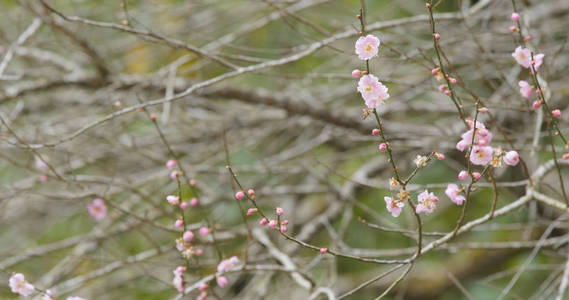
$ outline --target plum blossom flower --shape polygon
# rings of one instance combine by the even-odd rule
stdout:
[[[518,46],[512,54],[512,56],[516,61],[519,64],[525,68],[530,68],[531,64],[531,52],[529,49]]]
[[[34,293],[35,289],[33,285],[27,282],[24,275],[20,273],[15,273],[17,274],[12,275],[9,280],[9,285],[13,293],[16,293],[24,296],[28,296]]]
[[[207,236],[209,233],[209,228],[205,226],[201,227],[199,230],[199,234],[202,236]]]
[[[445,193],[450,199],[450,200],[458,205],[462,205],[465,200],[466,200],[464,196],[462,195],[461,194],[461,189],[455,184],[449,184],[446,189]]]
[[[543,62],[544,54],[541,53],[539,54],[534,55],[534,59],[533,61],[535,70],[537,71],[540,66],[541,66]]]
[[[183,237],[184,242],[190,242],[192,241],[194,237],[194,233],[191,231],[189,230],[184,232]]]
[[[226,286],[227,286],[228,282],[227,278],[224,276],[220,276],[216,278],[216,281],[219,286],[223,288]]]
[[[430,194],[427,189],[425,191],[419,194],[418,197],[418,204],[416,207],[416,214],[420,213],[424,211],[430,213],[437,209],[438,197],[437,197],[431,192]]]
[[[378,48],[380,44],[380,40],[375,36],[370,34],[364,37],[363,36],[358,39],[355,44],[355,51],[358,56],[360,60],[368,60],[377,55],[378,53]]]
[[[509,151],[503,156],[503,160],[507,165],[514,166],[518,164],[519,160],[519,156],[518,152],[514,151]]]
[[[176,288],[179,292],[183,292],[184,290],[184,284],[183,273],[185,272],[186,268],[187,267],[182,266],[178,266],[173,272],[174,276],[173,283]]]
[[[375,106],[381,104],[383,100],[385,100],[389,98],[388,90],[379,80],[376,76],[370,74],[362,76],[358,82],[358,90],[361,94],[366,103],[370,108],[375,108]],[[377,104],[372,107],[370,105],[372,104]],[[368,105],[368,101],[370,104]]]
[[[228,271],[234,267],[235,265],[239,263],[239,259],[235,256],[232,256],[231,258],[223,260],[218,264],[217,268],[217,272],[220,273],[224,273]]]
[[[493,158],[493,148],[489,146],[481,146],[475,145],[477,146],[473,146],[472,151],[470,158],[470,160],[473,164],[477,165],[481,165],[483,166],[488,164]]]
[[[533,89],[529,83],[523,80],[519,80],[518,84],[520,88],[520,93],[523,97],[528,99],[531,97]]]
[[[421,168],[426,166],[427,162],[427,157],[419,155],[417,155],[417,157],[412,161],[416,164],[417,168]]]
[[[362,73],[362,71],[358,69],[354,69],[356,70],[353,70],[351,74],[352,76],[353,77],[357,79],[361,77]]]
[[[168,203],[172,205],[178,205],[180,202],[180,198],[178,196],[172,195],[168,195],[166,198]]]
[[[177,162],[176,160],[172,159],[171,159],[167,161],[166,166],[168,169],[172,169],[176,166]]]
[[[327,253],[328,249],[329,248],[320,248],[319,252],[321,253],[319,254],[323,254]]]
[[[403,201],[397,200],[395,200],[390,197],[384,197],[384,199],[386,203],[387,210],[391,213],[393,217],[398,217],[400,214],[404,205]]]
[[[99,198],[95,198],[92,203],[87,204],[87,208],[89,213],[90,214],[98,221],[104,219],[106,216],[107,212],[107,208],[103,200]]]
[[[463,170],[459,172],[458,177],[459,179],[463,180],[467,178],[468,176],[468,171],[464,170]]]

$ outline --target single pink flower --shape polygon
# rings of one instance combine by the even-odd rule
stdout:
[[[89,213],[90,214],[98,221],[104,219],[106,216],[107,212],[107,208],[103,200],[99,198],[95,198],[92,203],[87,204],[87,208]]]
[[[284,214],[284,210],[282,208],[278,207],[276,207],[275,212],[276,210],[276,214],[279,216],[282,216]]]
[[[529,83],[523,80],[519,80],[518,84],[520,88],[520,93],[524,98],[528,99],[531,97],[533,89]]]
[[[470,160],[473,164],[477,165],[481,165],[483,166],[488,164],[493,158],[493,148],[489,146],[479,146],[475,145],[477,146],[473,146],[471,156],[470,155]]]
[[[463,180],[467,178],[468,176],[468,172],[465,170],[463,170],[459,172],[458,177],[459,179]]]
[[[358,39],[355,44],[355,51],[359,58],[363,60],[368,60],[377,55],[378,53],[378,48],[380,44],[380,40],[375,36],[370,34],[364,37],[363,36]]]
[[[326,248],[320,248],[320,254],[324,254],[327,253],[328,249]]]
[[[386,207],[389,213],[390,212],[394,218],[399,216],[401,212],[403,207],[404,207],[404,203],[403,202],[399,200],[395,200],[390,197],[384,197],[384,199],[386,203]]]
[[[254,195],[255,195],[255,190],[251,188],[249,189],[248,189],[247,193],[250,197]]]
[[[166,198],[167,202],[172,205],[178,205],[180,202],[180,198],[178,196],[172,195],[168,195]]]
[[[201,284],[200,282],[199,289],[201,291],[206,291],[208,288],[208,284],[204,282],[202,282]]]
[[[249,208],[247,211],[247,215],[249,216],[253,215],[258,211],[257,208]]]
[[[15,273],[17,274],[12,275],[9,280],[9,285],[11,289],[12,292],[15,293],[25,296],[29,296],[34,293],[35,289],[33,285],[27,282],[24,275],[20,273]]]
[[[517,30],[519,30],[517,26],[513,25],[512,25],[508,27],[509,31],[513,32],[514,33],[519,31]]]
[[[180,208],[183,210],[186,210],[188,208],[188,204],[187,202],[183,202],[180,204]]]
[[[431,213],[435,210],[437,209],[438,197],[437,197],[431,192],[430,194],[427,189],[425,191],[419,194],[418,197],[418,204],[416,207],[416,213],[419,213],[424,212]]]
[[[276,220],[270,220],[269,223],[269,227],[273,229],[275,229],[276,228],[278,224]]]
[[[232,256],[231,258],[223,260],[218,264],[217,268],[217,272],[220,273],[224,273],[228,271],[234,267],[239,263],[239,259],[235,256]]]
[[[529,49],[518,46],[512,54],[512,56],[516,61],[519,64],[525,68],[530,68],[531,64],[531,52]]]
[[[197,198],[195,197],[194,197],[190,199],[190,205],[195,207],[196,206],[197,206],[199,202]]]
[[[185,231],[183,235],[183,240],[186,242],[190,242],[192,241],[194,237],[194,233],[193,232],[188,230],[189,231]]]
[[[540,66],[541,66],[543,62],[544,54],[540,54],[542,53],[534,55],[533,60],[535,70],[537,71]]]
[[[220,276],[216,278],[216,281],[219,286],[223,288],[226,286],[227,286],[228,282],[227,278],[224,276]]]
[[[281,233],[286,233],[288,231],[288,227],[285,225],[281,225],[280,230]]]
[[[561,115],[561,111],[558,109],[554,109],[556,110],[552,110],[552,112],[551,112],[554,117],[558,117],[558,119]]]
[[[204,252],[203,249],[199,248],[195,250],[195,254],[199,256],[201,256],[203,253]]]
[[[235,198],[239,200],[242,200],[244,197],[245,196],[243,191],[239,191],[235,194]]]
[[[478,172],[473,172],[472,174],[475,179],[478,180],[481,178],[481,174]]]
[[[174,180],[180,175],[180,172],[176,170],[173,170],[170,174],[170,178]]]
[[[565,160],[569,160],[569,153],[564,153],[562,157],[564,161]]]
[[[384,151],[388,148],[387,147],[386,143],[380,143],[378,147],[380,151]]]
[[[290,220],[286,219],[282,221],[281,224],[286,225],[290,224],[289,223],[289,221]]]
[[[434,152],[434,156],[438,159],[442,161],[445,160],[445,155],[441,153],[437,152]]]
[[[380,130],[378,128],[374,128],[372,131],[372,135],[379,135],[380,134]]]
[[[503,156],[503,160],[507,165],[514,166],[518,164],[519,160],[519,156],[518,152],[514,151],[509,151]]]
[[[168,169],[172,169],[176,166],[177,162],[176,160],[172,159],[171,159],[167,161],[166,165]]]
[[[201,236],[205,236],[209,235],[209,233],[210,231],[208,227],[204,226],[199,229],[199,233]]]
[[[463,203],[466,199],[462,194],[461,196],[461,191],[456,184],[449,184],[445,190],[445,194],[449,197],[451,201],[458,205],[462,205]]]
[[[177,219],[174,224],[175,227],[179,228],[183,227],[183,225],[184,223],[182,219]]]

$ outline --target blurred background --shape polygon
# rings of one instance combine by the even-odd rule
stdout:
[[[185,219],[193,230],[212,222],[217,236],[216,243],[224,258],[234,255],[253,264],[283,264],[269,249],[279,249],[319,287],[329,287],[338,297],[391,267],[320,254],[291,243],[275,232],[261,231],[250,241],[234,196],[237,188],[224,166],[229,162],[245,188],[255,188],[259,205],[268,212],[280,205],[290,221],[289,234],[307,242],[357,256],[385,259],[405,259],[416,251],[415,216],[405,209],[397,220],[386,211],[383,196],[395,196],[387,180],[394,175],[384,153],[377,151],[378,139],[369,133],[377,125],[373,119],[362,119],[363,103],[350,72],[364,66],[353,51],[358,36],[360,0],[191,0],[44,0],[0,0],[0,113],[5,122],[0,129],[0,299],[16,298],[6,284],[11,272],[20,272],[39,289],[51,288],[59,298],[74,294],[90,299],[174,299],[178,294],[172,283],[172,269],[184,263],[173,246],[180,233],[173,225],[178,213],[165,202],[166,195],[177,193],[177,184],[164,164],[172,157],[164,143],[165,139],[200,193],[200,209],[189,209]],[[464,128],[450,99],[437,90],[438,83],[429,72],[436,64],[425,1],[366,1],[366,16],[367,28],[381,39],[380,55],[370,62],[371,71],[389,88],[390,100],[379,110],[401,174],[408,174],[414,169],[413,158],[434,151],[446,154],[446,160],[433,162],[419,174],[409,187],[412,199],[426,187],[440,198],[439,210],[423,218],[426,244],[453,229],[461,210],[443,194],[448,183],[457,182],[456,174],[465,167],[464,154],[454,148]],[[496,299],[520,269],[521,275],[504,299],[554,299],[567,259],[567,221],[551,222],[561,216],[561,212],[533,201],[520,209],[482,225],[421,257],[407,276],[384,299]],[[441,0],[435,10],[442,50],[469,90],[457,89],[466,111],[475,114],[472,92],[483,100],[528,165],[530,174],[552,157],[545,121],[518,92],[517,82],[529,76],[510,56],[517,44],[509,29],[512,1],[459,1]],[[550,105],[568,115],[568,50],[569,2],[560,0],[516,1],[524,31],[531,33],[533,46],[547,58],[540,72]],[[229,287],[214,289],[210,299],[307,299],[310,294],[285,271],[231,273]],[[499,189],[498,208],[524,195],[528,176],[520,165],[495,170]],[[196,242],[205,252],[186,278],[190,284],[213,272],[219,260],[211,239],[201,238]],[[494,191],[485,180],[472,196],[465,221],[481,217],[489,212]],[[375,299],[401,275],[401,270],[371,284],[344,299]],[[98,222],[89,215],[86,205],[96,198],[104,198],[108,208],[107,217]],[[553,171],[544,178],[540,191],[561,200],[558,175]],[[494,134],[493,145],[510,148],[485,114],[479,117]],[[190,87],[196,88],[168,103],[147,106],[142,112],[131,107],[183,93]],[[186,185],[181,186],[184,200],[196,196]],[[250,228],[258,228],[259,217],[246,217]],[[47,160],[50,170],[37,165],[38,155]],[[562,141],[553,139],[561,154],[565,150]],[[567,132],[567,117],[561,118],[560,125]],[[149,114],[155,114],[157,127],[151,120]],[[184,297],[195,299],[196,291]],[[213,78],[217,81],[196,87]],[[547,241],[536,248],[540,238]]]

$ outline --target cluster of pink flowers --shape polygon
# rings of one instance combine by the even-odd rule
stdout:
[[[357,90],[361,93],[366,105],[370,109],[376,109],[387,100],[390,96],[388,92],[388,88],[380,82],[376,76],[357,69],[352,71],[352,76],[359,79]],[[361,60],[369,60],[377,55],[379,50],[380,41],[376,36],[369,34],[369,35],[360,37],[356,42],[355,47],[356,53]]]
[[[463,151],[468,150],[469,146],[474,142],[471,153],[470,160],[473,164],[482,166],[486,165],[492,161],[494,149],[489,145],[492,138],[491,132],[485,127],[483,123],[477,121],[475,126],[473,120],[467,119],[470,129],[461,135],[461,140],[457,143],[456,147],[459,151]]]

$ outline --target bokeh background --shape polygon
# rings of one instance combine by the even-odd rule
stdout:
[[[36,17],[43,21],[37,31],[16,49],[0,80],[0,111],[14,133],[0,126],[0,281],[7,283],[11,272],[21,272],[38,287],[59,290],[58,296],[79,295],[89,299],[170,299],[176,297],[171,271],[183,262],[174,247],[176,213],[164,200],[166,195],[176,193],[177,183],[170,179],[165,163],[171,157],[145,111],[134,111],[106,121],[63,143],[57,142],[89,124],[128,107],[181,92],[192,85],[231,71],[227,66],[155,38],[63,20],[34,0],[0,0],[0,53],[3,58]],[[233,195],[237,190],[225,167],[228,159],[243,185],[256,188],[259,205],[269,211],[280,205],[290,221],[289,233],[312,243],[360,256],[388,259],[409,257],[416,250],[414,234],[380,230],[362,224],[361,219],[390,229],[415,230],[414,214],[406,210],[395,220],[385,209],[384,196],[394,196],[387,182],[393,173],[370,130],[376,125],[373,119],[362,120],[363,103],[350,72],[364,66],[353,51],[358,29],[359,0],[221,0],[193,1],[45,0],[52,7],[63,14],[101,22],[126,25],[191,45],[238,67],[251,66],[290,57],[332,37],[334,41],[284,65],[263,68],[218,82],[173,102],[146,108],[157,117],[157,124],[200,191],[203,210],[189,210],[186,217],[192,229],[204,225],[204,214],[214,223],[224,257],[235,255],[243,259],[248,235]],[[441,198],[439,210],[423,219],[428,242],[453,229],[461,209],[444,197],[444,189],[464,166],[464,155],[454,147],[464,129],[449,98],[437,91],[438,84],[429,71],[435,66],[431,34],[423,1],[367,1],[367,23],[382,42],[379,57],[371,61],[371,69],[389,89],[391,98],[380,112],[401,173],[412,172],[414,156],[436,151],[446,154],[447,160],[434,162],[420,172],[409,188],[413,198],[427,187]],[[526,268],[506,299],[553,299],[567,260],[567,222],[559,221],[529,265],[523,266],[542,235],[561,212],[531,201],[527,206],[478,227],[419,259],[409,274],[385,299],[495,299],[521,267]],[[441,1],[436,9],[442,49],[458,75],[487,105],[533,171],[552,157],[544,121],[518,93],[517,81],[529,75],[510,56],[517,43],[508,29],[513,4],[509,1]],[[531,33],[533,45],[547,56],[540,75],[547,87],[550,106],[568,113],[568,46],[569,2],[560,0],[517,1],[524,26]],[[253,239],[248,250],[250,263],[280,263],[268,251],[272,246],[286,254],[320,286],[329,287],[339,296],[386,270],[387,266],[334,257],[298,247],[273,232],[265,231],[273,246]],[[285,272],[245,272],[229,276],[230,286],[214,292],[219,299],[305,299],[310,295]],[[498,208],[524,195],[527,176],[520,165],[495,171],[499,190]],[[489,211],[493,195],[490,183],[482,182],[470,201],[466,221],[481,217]],[[218,260],[210,240],[199,240],[205,251],[200,264],[188,277],[191,283],[214,271]],[[38,180],[43,172],[35,167],[35,154],[15,139],[14,132],[29,145],[57,144],[36,149],[65,180],[50,175],[46,184]],[[368,286],[345,299],[374,299],[401,274],[396,272]],[[98,223],[88,213],[85,205],[98,196],[106,199],[110,214]],[[560,200],[558,177],[553,172],[544,179],[541,191]],[[458,90],[466,111],[474,113],[474,100],[466,90]],[[486,116],[480,117],[494,133],[494,144],[508,147]],[[0,284],[0,299],[15,299],[6,284]],[[247,217],[251,228],[258,227],[258,217]],[[194,196],[185,185],[182,192],[185,199]],[[559,125],[567,131],[567,117],[562,117]],[[558,139],[554,140],[561,154],[565,146]]]

